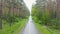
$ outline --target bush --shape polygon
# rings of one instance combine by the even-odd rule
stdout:
[[[2,20],[4,20],[11,25],[12,24],[16,22],[18,22],[18,17],[12,16],[10,16],[6,15],[8,16],[4,16],[3,15]]]

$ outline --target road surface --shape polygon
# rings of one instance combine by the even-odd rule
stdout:
[[[39,34],[39,33],[36,28],[32,20],[32,17],[30,16],[27,24],[23,30],[20,34]]]

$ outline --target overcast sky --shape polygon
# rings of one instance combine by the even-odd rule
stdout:
[[[36,0],[25,0],[23,1],[27,4],[25,5],[29,8],[30,12],[33,4],[33,2],[34,4]]]

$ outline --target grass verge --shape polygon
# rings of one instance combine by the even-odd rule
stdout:
[[[26,24],[27,23],[27,19],[23,19],[25,20],[21,22],[21,24],[17,30],[16,28],[16,32],[15,30],[14,34],[20,34],[20,33]]]
[[[35,23],[36,27],[38,30],[40,34],[60,34],[60,30],[49,29],[48,27],[45,27],[37,23]]]
[[[3,23],[3,27],[1,31],[0,29],[0,34],[18,34],[24,26],[27,21],[27,19],[22,19],[20,20],[18,21],[20,22],[14,23],[14,24],[10,26],[8,23],[4,24]]]

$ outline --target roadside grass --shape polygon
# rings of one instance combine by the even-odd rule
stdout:
[[[27,19],[25,19],[19,24],[21,24],[17,30],[16,28],[16,32],[15,30],[14,34],[20,34],[20,33],[26,24],[27,23]]]
[[[60,34],[60,30],[50,29],[47,27],[46,28],[41,25],[42,24],[35,23],[36,27],[38,30],[40,34]]]
[[[20,32],[18,31],[22,31],[21,30],[24,26],[27,21],[27,19],[20,19],[22,20],[18,19],[20,21],[16,23],[15,23],[10,26],[8,23],[4,24],[3,23],[3,27],[1,31],[0,29],[0,34],[18,34]]]

